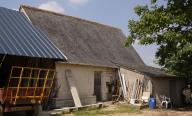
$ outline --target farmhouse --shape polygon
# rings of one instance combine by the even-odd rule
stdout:
[[[28,6],[20,6],[20,12],[24,13],[30,22],[44,32],[55,45],[57,47],[64,53],[67,58],[67,62],[61,61],[55,62],[56,76],[55,87],[57,91],[55,98],[51,98],[55,103],[55,107],[74,106],[92,104],[99,102],[108,101],[113,99],[113,88],[110,87],[114,81],[119,79],[119,72],[125,78],[125,82],[127,86],[131,87],[135,82],[139,83],[142,82],[142,90],[137,97],[139,100],[142,95],[142,92],[146,91],[150,92],[152,96],[156,97],[159,104],[160,102],[160,95],[170,96],[175,105],[181,105],[181,90],[185,85],[185,81],[183,80],[167,74],[159,69],[155,68],[145,65],[133,47],[125,48],[124,44],[126,37],[120,29],[106,25],[70,16],[49,11],[43,10]]]

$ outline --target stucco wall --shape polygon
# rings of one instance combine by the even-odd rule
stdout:
[[[181,92],[184,87],[185,87],[186,83],[184,79],[173,78],[161,77],[149,77],[145,76],[142,74],[132,71],[122,68],[121,67],[120,72],[125,75],[125,80],[128,81],[130,82],[128,83],[132,83],[136,81],[136,79],[141,80],[147,85],[144,89],[144,91],[150,91],[155,98],[156,98],[158,105],[160,104],[161,100],[160,96],[163,95],[168,96],[166,97],[171,97],[171,99],[176,106],[182,105],[182,101]],[[171,84],[171,81],[175,81],[175,84]]]
[[[83,105],[96,103],[96,97],[92,94],[94,94],[94,71],[102,71],[101,78],[101,96],[103,101],[106,101],[108,97],[107,98],[108,93],[108,89],[106,85],[106,82],[108,82],[112,79],[110,78],[114,78],[115,74],[115,69],[102,67],[92,66],[81,65],[77,65],[61,63],[56,63],[56,85],[61,87],[60,88],[58,92],[57,97],[57,98],[61,104],[65,104],[65,106],[70,106],[74,105],[73,102],[72,97],[67,80],[65,76],[65,70],[67,69],[71,69],[73,77],[74,77],[76,85],[77,90],[79,94],[81,101]]]
[[[106,84],[106,82],[110,82],[112,80],[117,77],[117,70],[112,68],[99,67],[95,66],[78,65],[61,63],[56,63],[56,85],[59,86],[60,84],[60,88],[58,92],[57,99],[58,104],[66,106],[72,106],[74,105],[73,101],[67,81],[65,75],[65,70],[67,69],[71,69],[73,76],[75,79],[76,86],[82,103],[83,105],[96,103],[96,96],[92,95],[94,94],[94,72],[97,71],[101,71],[101,97],[102,101],[107,101],[109,97],[108,88]],[[136,79],[141,80],[147,82],[151,81],[152,83],[152,87],[149,87],[145,88],[145,91],[151,91],[153,96],[156,97],[158,105],[160,102],[160,95],[165,95],[168,97],[172,97],[172,101],[173,101],[175,105],[181,105],[182,102],[181,97],[181,91],[182,89],[185,85],[185,81],[180,79],[176,79],[172,78],[172,79],[164,77],[154,78],[156,77],[149,77],[145,76],[142,74],[122,68],[121,67],[120,72],[125,75],[125,80],[130,82],[128,83],[132,83],[136,81]],[[174,88],[170,83],[171,80],[175,80],[176,85],[174,85]],[[169,94],[172,93],[172,95]]]
[[[182,98],[181,94],[182,90],[185,86],[186,84],[185,80],[181,79],[171,78],[162,77],[160,78],[149,78],[152,80],[153,88],[154,89],[153,92],[153,97],[154,95],[157,100],[157,102],[159,105],[161,100],[160,96],[163,95],[168,96],[166,97],[171,97],[171,99],[173,103],[175,106],[179,106],[182,105]],[[171,81],[175,81],[175,85],[171,84]]]
[[[152,96],[156,98],[157,102],[157,104],[160,104],[161,103],[161,99],[160,96],[163,95],[167,96],[168,98],[170,95],[170,90],[169,92],[170,86],[170,84],[169,79],[157,78],[148,78],[152,80],[153,89]]]
[[[143,82],[144,77],[145,76],[136,72],[132,71],[122,68],[120,68],[120,72],[122,76],[123,74],[125,79],[125,83],[127,86],[127,92],[128,90],[127,96],[129,100],[134,99],[141,99],[142,95],[142,90],[141,88],[137,88],[139,87],[138,82]],[[134,88],[136,91],[133,92]],[[139,91],[139,95],[138,93]]]
[[[144,79],[144,75],[131,71],[123,68],[120,68],[121,75],[122,74],[124,74],[125,80],[130,82],[131,83],[135,82],[137,79],[142,80]]]
[[[184,102],[182,96],[181,96],[183,88],[185,87],[187,83],[186,84],[186,80],[177,80],[176,85],[176,90],[178,91],[175,95],[177,99],[176,99],[175,103],[178,103],[175,105],[182,105]]]

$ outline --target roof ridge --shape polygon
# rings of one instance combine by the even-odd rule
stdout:
[[[60,13],[55,12],[53,11],[42,9],[27,5],[20,5],[19,12],[21,9],[22,8],[30,8],[31,9],[40,11],[50,13],[55,15],[64,16],[78,20],[79,20],[89,23],[102,26],[112,28],[120,31],[122,30],[118,28],[113,26],[100,23],[86,19],[85,19],[78,17],[67,15]]]

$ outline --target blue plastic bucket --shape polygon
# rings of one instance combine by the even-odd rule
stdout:
[[[149,101],[149,108],[154,109],[156,108],[156,102],[155,98],[151,97]]]

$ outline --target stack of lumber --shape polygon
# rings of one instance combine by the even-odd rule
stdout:
[[[124,74],[120,74],[122,73],[119,71],[118,72],[119,80],[119,84],[114,87],[116,92],[118,93],[113,96],[116,96],[116,99],[114,100],[115,102],[119,101],[120,98],[123,98],[123,100],[129,103],[134,104],[137,102],[141,101],[143,93],[143,92],[147,90],[147,86],[145,85],[148,85],[144,83],[144,80],[138,79],[133,80],[135,81],[131,80],[125,80]],[[133,103],[130,101],[134,101]],[[117,86],[119,87],[116,87]],[[116,90],[117,89],[119,90]]]
[[[143,83],[141,80],[137,79],[136,80],[132,82],[130,80],[130,82],[125,80],[124,76],[122,75],[120,78],[121,87],[123,95],[125,101],[129,102],[132,100],[130,99],[140,100],[142,96],[143,90],[144,90]]]

